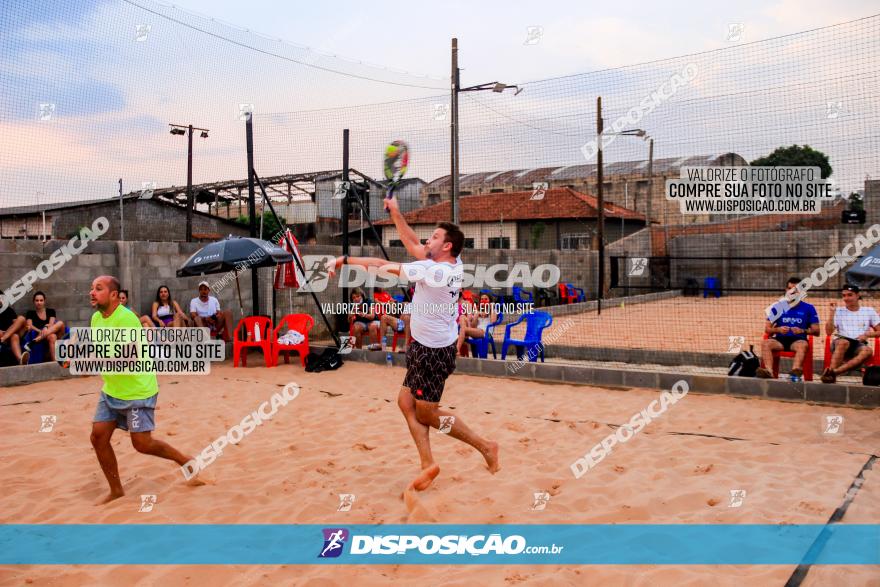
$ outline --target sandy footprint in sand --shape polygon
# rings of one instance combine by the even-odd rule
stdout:
[[[403,492],[403,497],[408,513],[406,523],[436,523],[437,519],[433,517],[421,502],[418,496],[418,492],[411,483]]]

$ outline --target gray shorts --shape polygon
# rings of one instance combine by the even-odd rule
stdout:
[[[155,429],[155,421],[154,417],[155,407],[157,403],[158,393],[146,399],[132,400],[123,400],[114,398],[101,391],[93,421],[100,422],[115,421],[118,428],[132,432],[147,432]]]
[[[865,348],[869,348],[867,344],[859,340],[846,337],[840,337],[834,339],[831,344],[831,350],[834,351],[837,345],[840,340],[846,340],[850,342],[849,346],[844,354],[843,360],[847,361],[853,358]]]

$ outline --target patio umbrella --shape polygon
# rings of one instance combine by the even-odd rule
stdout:
[[[235,276],[240,309],[243,316],[244,312],[238,278],[238,273],[248,268],[273,267],[281,263],[286,263],[293,260],[293,255],[270,242],[254,238],[230,236],[225,239],[207,245],[192,255],[176,272],[177,277],[194,276],[227,272],[233,272]]]
[[[876,288],[880,283],[880,244],[869,250],[864,256],[853,262],[851,267],[845,274],[846,283],[857,285],[861,288],[866,289]]]

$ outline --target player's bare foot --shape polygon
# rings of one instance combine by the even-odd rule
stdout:
[[[491,441],[487,443],[488,447],[488,452],[484,454],[489,471],[493,474],[500,470],[499,449],[499,445],[495,442]]]
[[[206,478],[202,475],[198,475],[191,478],[185,482],[185,485],[192,487],[203,486],[207,484],[210,480]]]
[[[440,469],[437,464],[432,464],[423,470],[413,481],[411,485],[416,491],[422,491],[428,488],[432,483],[435,478],[439,475]]]
[[[112,492],[94,504],[97,505],[103,505],[110,502],[115,500],[124,496],[124,492]]]

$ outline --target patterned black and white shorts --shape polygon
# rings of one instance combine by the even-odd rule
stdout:
[[[406,354],[407,370],[403,385],[410,389],[412,396],[416,399],[436,403],[440,401],[444,388],[446,379],[455,371],[457,349],[455,343],[447,347],[435,348],[425,346],[414,340],[410,344]]]

